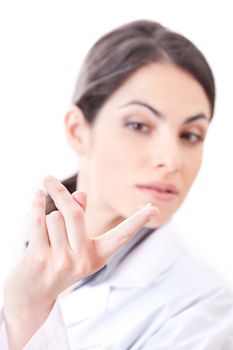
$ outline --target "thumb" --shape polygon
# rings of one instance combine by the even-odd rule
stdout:
[[[104,260],[107,259],[117,250],[124,244],[134,237],[135,234],[147,223],[153,218],[151,217],[157,216],[159,212],[158,208],[147,205],[147,206],[142,207],[135,212],[130,216],[112,229],[101,235],[93,239],[96,241],[96,247],[98,252],[98,256]]]

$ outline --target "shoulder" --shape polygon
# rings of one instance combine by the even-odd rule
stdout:
[[[140,349],[153,349],[154,344],[161,344],[161,349],[176,349],[181,348],[185,350],[197,349],[200,350],[208,350],[233,349],[233,293],[224,283],[218,275],[203,263],[194,257],[184,253],[173,266],[161,280],[152,282],[153,295],[160,299],[163,316],[159,328],[157,326],[157,320],[154,318],[141,340],[143,345]]]
[[[162,293],[166,295],[176,306],[175,308],[177,312],[182,309],[199,304],[204,306],[205,302],[213,306],[218,304],[223,306],[228,305],[233,307],[233,291],[229,288],[224,280],[209,266],[203,261],[186,251],[181,254],[174,264],[159,277],[159,281],[155,279],[151,286],[155,290],[158,286],[158,282]]]

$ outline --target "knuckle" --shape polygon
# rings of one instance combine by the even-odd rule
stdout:
[[[82,211],[78,208],[73,208],[73,207],[68,211],[69,215],[70,215],[75,219],[80,220],[83,216],[83,215]]]
[[[54,192],[58,194],[63,193],[64,193],[68,190],[61,184],[57,184],[55,187]]]
[[[52,222],[56,221],[60,220],[59,221],[63,220],[63,217],[61,213],[59,212],[61,211],[56,210],[50,213],[51,214],[46,215],[46,222]]]
[[[64,253],[59,256],[54,262],[54,273],[57,275],[68,275],[73,276],[74,279],[79,279],[87,276],[91,274],[93,271],[92,265],[88,259],[82,261],[74,259],[71,255],[64,252]]]
[[[38,271],[44,271],[47,266],[48,260],[47,256],[45,255],[47,254],[35,254],[34,252],[33,257],[34,263]]]
[[[73,260],[68,254],[64,253],[63,254],[59,256],[60,257],[56,259],[54,263],[55,267],[55,270],[59,273],[64,272],[68,272],[73,270],[73,266],[74,266]]]
[[[36,208],[43,209],[44,209],[45,205],[43,201],[42,200],[38,200],[38,201],[33,203],[32,206],[33,208],[38,209]]]
[[[44,224],[44,218],[41,216],[35,216],[32,221],[34,223],[32,224],[38,227],[42,227]]]
[[[87,259],[83,260],[78,262],[76,265],[76,275],[86,276],[90,275],[93,269],[92,270],[92,266],[89,260]]]

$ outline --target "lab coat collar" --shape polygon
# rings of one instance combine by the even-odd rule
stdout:
[[[184,252],[184,247],[178,235],[178,233],[173,221],[172,220],[162,225],[153,232],[127,255],[118,267],[106,281],[110,287],[123,288],[144,287],[152,282],[164,272],[172,266],[175,262]]]
[[[111,288],[136,288],[145,287],[161,276],[162,273],[169,269],[182,254],[184,250],[183,246],[177,234],[174,223],[168,222],[158,228],[147,237],[127,255],[107,279],[95,285],[87,284],[75,290],[65,298],[60,299],[60,303],[64,320],[66,326],[70,326],[91,318],[106,311],[108,303]]]

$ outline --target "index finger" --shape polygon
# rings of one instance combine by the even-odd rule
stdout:
[[[96,242],[96,247],[98,256],[104,260],[106,260],[117,250],[124,244],[128,241],[148,222],[149,222],[152,217],[156,216],[159,212],[158,208],[154,207],[150,207],[148,206],[136,211],[136,212],[112,229],[102,235],[95,238]]]

